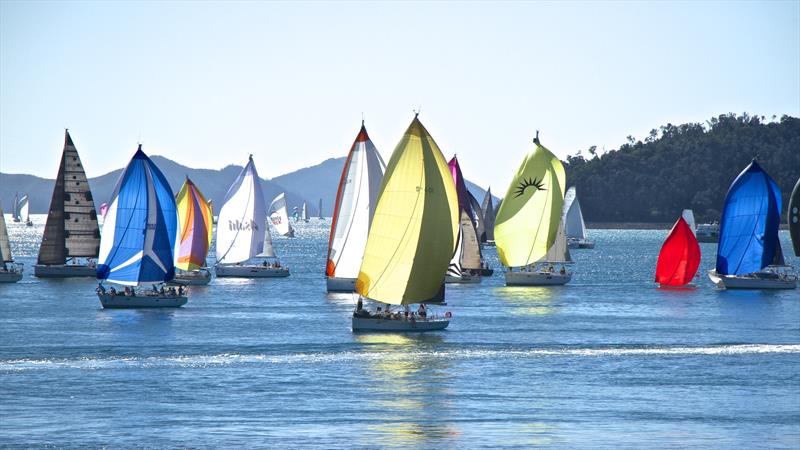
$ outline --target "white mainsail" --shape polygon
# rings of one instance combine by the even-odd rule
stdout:
[[[228,264],[243,262],[259,254],[264,249],[264,232],[260,229],[265,223],[266,217],[260,181],[251,155],[248,163],[231,186],[226,196],[218,218],[216,243],[217,263]]]
[[[563,223],[559,225],[554,243],[548,250],[547,253],[539,262],[556,263],[571,263],[572,261],[568,246]]]
[[[293,230],[289,220],[285,197],[285,193],[281,193],[273,200],[269,208],[270,214],[270,220],[280,235],[287,236],[293,236]]]
[[[695,219],[693,212],[693,210],[689,209],[684,209],[682,212],[682,216],[687,223],[689,227],[694,234],[696,234],[697,230]]]
[[[303,221],[308,222],[309,220],[308,211],[306,202],[303,202],[302,209],[302,217],[301,215]]]
[[[13,262],[13,258],[11,252],[8,234],[4,216],[2,209],[0,207],[0,267],[4,267],[6,262]]]
[[[386,165],[368,135],[363,124],[348,155],[341,177],[332,219],[326,275],[330,277],[345,278],[357,278],[366,246],[370,226],[375,209]]]
[[[566,193],[564,199],[562,222],[565,229],[566,236],[570,238],[574,238],[583,240],[586,239],[586,228],[575,187],[571,186]]]
[[[19,219],[27,221],[29,220],[29,197],[27,193],[20,198],[19,203]]]

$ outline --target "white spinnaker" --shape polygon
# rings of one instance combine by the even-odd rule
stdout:
[[[262,228],[265,223],[266,217],[263,205],[258,205],[258,201],[261,197],[256,190],[261,190],[260,181],[251,160],[240,175],[241,180],[235,192],[229,194],[228,200],[223,204],[218,217],[216,247],[217,263],[228,264],[243,262],[260,253],[263,249],[264,234]],[[237,186],[238,178],[232,186]]]
[[[568,189],[565,195],[563,209],[562,222],[564,225],[566,236],[571,238],[586,239],[585,224],[582,214],[579,202],[574,185]]]
[[[335,219],[336,223],[330,251],[330,260],[335,266],[335,278],[357,278],[361,265],[370,225],[376,204],[385,168],[385,164],[377,150],[370,140],[366,139],[355,143],[349,163],[346,182],[342,188],[342,194],[338,212]]]
[[[29,218],[29,199],[28,195],[25,195],[20,202],[21,204],[19,212],[19,216],[21,220],[23,220],[27,221]]]
[[[697,227],[696,226],[695,218],[693,212],[693,210],[689,209],[684,209],[682,212],[682,216],[689,226],[692,231],[692,232],[696,234]]]
[[[281,193],[273,200],[269,208],[270,214],[270,220],[280,235],[286,236],[291,234],[292,230],[288,215],[285,196],[285,193]]]

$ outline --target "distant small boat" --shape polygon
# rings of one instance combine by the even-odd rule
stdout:
[[[663,244],[657,261],[655,277],[655,281],[664,286],[682,286],[691,282],[695,275],[699,266],[701,258],[700,247],[690,226],[683,215],[675,223]]]
[[[67,129],[65,133],[65,141],[38,257],[37,263],[34,267],[34,276],[43,278],[96,277],[96,260],[99,256],[100,234],[95,205],[88,181],[77,150]]]
[[[490,186],[487,190],[481,205],[484,216],[484,235],[480,237],[480,241],[489,245],[494,245],[494,231],[496,211],[495,207],[493,205],[493,199]]]
[[[29,195],[25,193],[20,199],[17,207],[18,215],[14,222],[19,222],[24,220],[25,226],[33,226],[33,223],[30,218],[29,209]]]
[[[178,215],[178,231],[175,255],[176,276],[172,282],[187,285],[204,285],[210,283],[211,275],[206,263],[206,259],[212,241],[213,215],[211,205],[192,181],[187,176],[176,198],[176,203]]]
[[[156,285],[173,280],[174,274],[174,249],[177,231],[177,217],[175,201],[170,187],[163,174],[147,156],[140,145],[121,175],[112,195],[100,244],[97,277],[101,281],[96,290],[103,308],[158,308],[183,306],[188,300],[188,294],[184,293],[182,285],[177,291],[172,288],[158,290]],[[124,285],[126,292],[118,291],[113,287],[107,290],[103,285],[103,281]],[[153,284],[153,289],[143,289],[137,293],[134,287]]]
[[[302,205],[302,208],[301,217],[304,222],[309,222],[309,218],[307,206],[307,203],[304,201]]]
[[[563,222],[569,248],[590,249],[594,249],[594,242],[587,239],[586,228],[579,201],[577,197],[576,189],[573,185],[567,191],[565,195],[564,201],[562,222]]]
[[[272,278],[289,276],[289,270],[281,264],[274,252],[268,226],[261,184],[251,155],[248,162],[229,189],[219,213],[219,223],[217,227],[216,252],[217,262],[215,267],[216,277]],[[252,258],[264,258],[260,264],[246,264]]]
[[[431,136],[416,116],[396,147],[388,164],[370,229],[356,285],[356,289],[360,296],[352,318],[352,331],[401,331],[406,332],[440,330],[449,325],[449,312],[443,317],[436,317],[428,307],[420,306],[417,312],[410,311],[409,304],[441,304],[444,300],[444,280],[450,258],[455,247],[458,230],[458,199],[446,160]],[[371,313],[361,307],[363,298],[384,304]],[[402,311],[390,312],[390,305],[404,306]]]
[[[20,209],[20,201],[18,192],[16,192],[14,197],[12,207],[12,211],[11,213],[13,222],[17,223],[21,222]]]
[[[799,178],[792,192],[788,207],[787,221],[795,255],[800,257],[800,180]]]
[[[23,268],[21,264],[15,263],[11,252],[5,219],[2,207],[0,207],[0,283],[11,283],[19,281],[22,277]]]
[[[720,235],[720,227],[719,223],[715,221],[710,223],[705,223],[697,225],[695,234],[698,242],[705,243],[717,243],[719,239]]]
[[[289,220],[285,196],[285,193],[281,193],[271,202],[270,209],[269,218],[272,224],[280,235],[287,237],[294,237],[294,230]]]
[[[322,198],[319,199],[318,208],[318,219],[321,220],[325,220],[325,219],[323,215],[322,202]]]
[[[537,131],[534,150],[525,157],[515,175],[501,204],[496,218],[494,231],[497,249],[501,261],[508,269],[505,274],[506,285],[537,285],[564,284],[572,278],[566,266],[570,259],[562,222],[562,215],[564,200],[565,172],[561,161],[539,142]],[[551,277],[543,276],[543,270]],[[556,271],[556,265],[562,266]]]
[[[370,226],[376,205],[385,167],[385,163],[371,140],[362,120],[362,125],[348,154],[340,177],[331,224],[325,270],[327,292],[353,292],[362,262]]]
[[[459,216],[459,230],[455,249],[447,271],[445,283],[481,283],[481,271],[484,267],[480,246],[477,236],[476,225],[472,218],[478,215],[474,210],[471,201],[471,195],[466,187],[461,169],[456,155],[448,163],[458,198]]]
[[[726,196],[720,226],[720,234],[717,250],[716,267],[709,272],[709,278],[718,287],[730,289],[795,289],[798,277],[790,272],[790,267],[785,266],[778,235],[781,216],[781,192],[774,180],[768,175],[754,159],[749,166],[740,173],[731,185]]]

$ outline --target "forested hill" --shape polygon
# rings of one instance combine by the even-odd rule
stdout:
[[[628,142],[618,149],[598,154],[596,147],[567,158],[567,184],[576,187],[585,219],[590,222],[673,222],[680,214],[682,209],[692,208],[698,221],[718,220],[728,187],[738,174],[757,156],[759,164],[776,181],[782,192],[784,217],[789,196],[800,175],[800,118],[784,116],[777,121],[767,121],[762,117],[745,115],[728,114],[713,118],[704,124],[694,123],[676,126],[669,124],[653,130],[643,141],[629,136]]]

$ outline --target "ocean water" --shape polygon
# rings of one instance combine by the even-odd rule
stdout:
[[[22,282],[0,286],[0,446],[111,447],[353,447],[476,448],[489,446],[567,448],[800,448],[800,292],[717,291],[704,275],[714,261],[715,244],[701,244],[704,259],[692,290],[658,290],[652,282],[654,264],[666,231],[590,230],[596,249],[573,251],[575,276],[568,286],[549,288],[505,288],[501,271],[477,286],[448,286],[446,310],[454,315],[448,331],[426,334],[354,334],[348,329],[355,298],[348,294],[326,295],[323,272],[329,220],[299,224],[296,239],[275,238],[276,249],[293,274],[285,280],[213,280],[209,286],[193,288],[188,306],[175,310],[101,310],[92,280],[38,280],[31,275],[45,218],[37,215],[32,229],[9,222],[14,253],[26,267]],[[495,249],[486,248],[487,259],[498,269]],[[782,231],[784,250],[790,254],[788,236]]]

